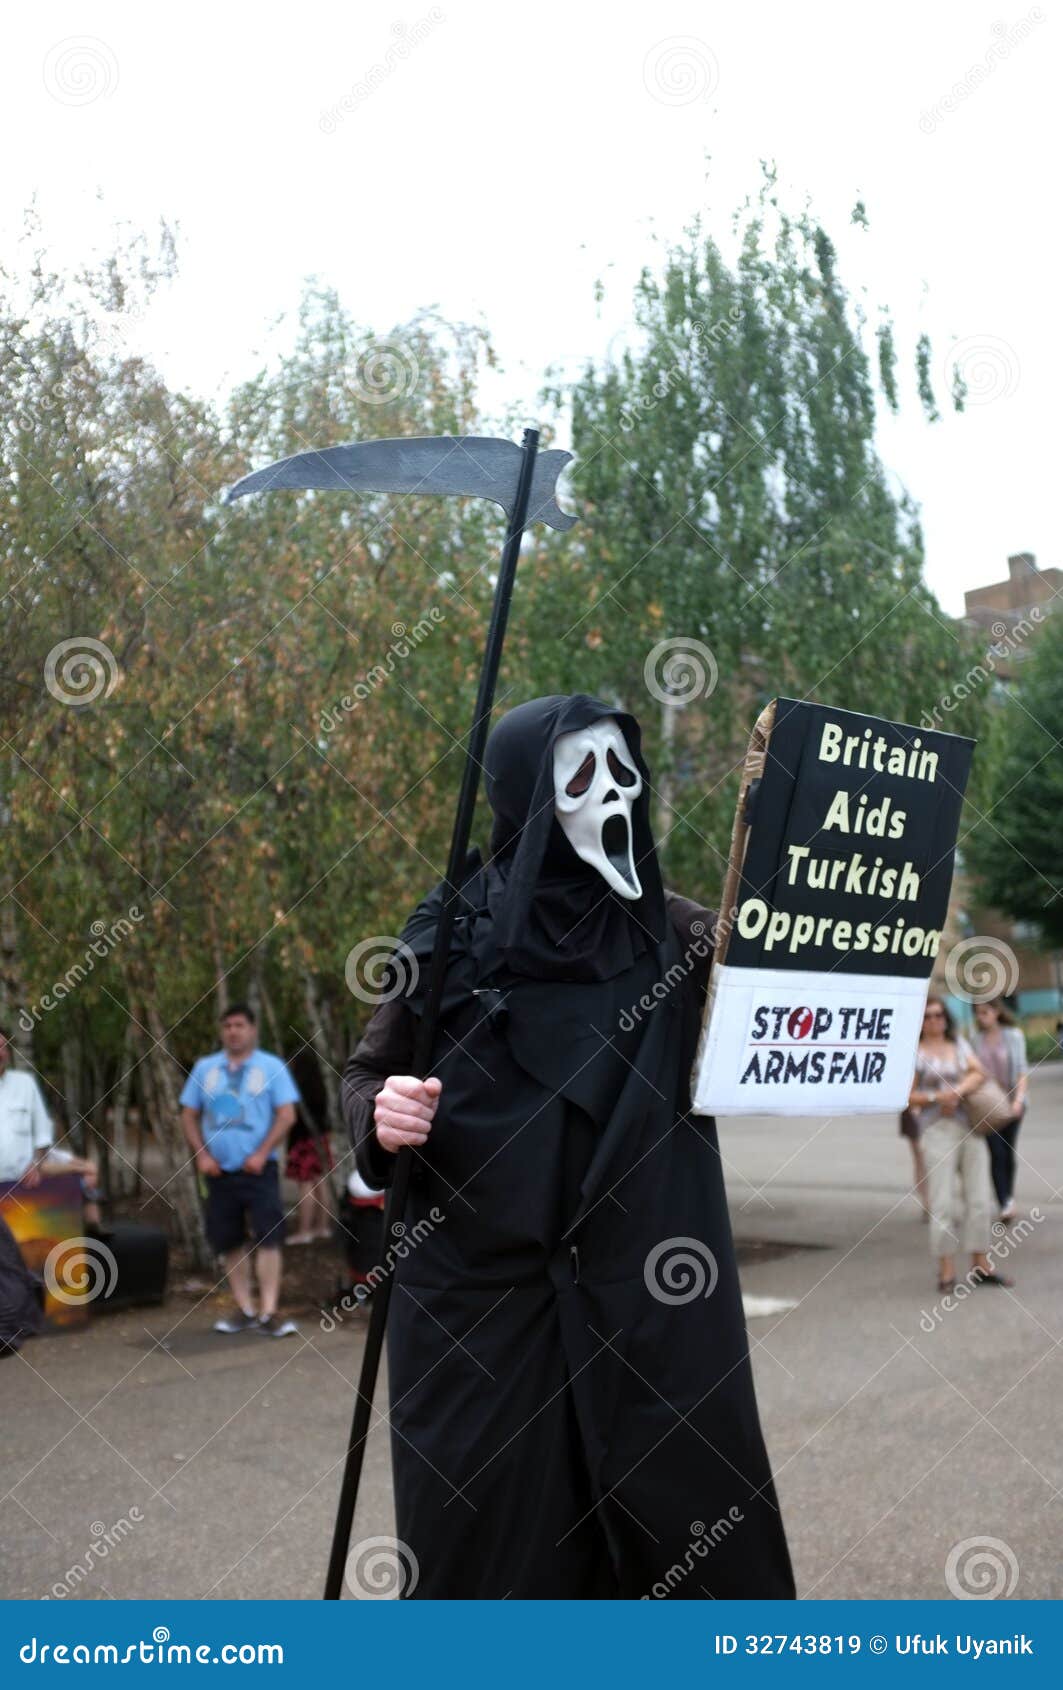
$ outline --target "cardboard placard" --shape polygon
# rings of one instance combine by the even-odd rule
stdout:
[[[968,739],[802,701],[778,698],[762,713],[754,730],[742,778],[706,1011],[692,1087],[696,1114],[890,1113],[907,1107],[926,993],[947,911],[961,808],[975,742]]]
[[[36,1186],[28,1187],[17,1182],[0,1181],[0,1212],[18,1244],[25,1266],[45,1280],[44,1312],[51,1326],[78,1327],[88,1322],[91,1288],[85,1278],[83,1200],[80,1177],[71,1173],[44,1175]]]

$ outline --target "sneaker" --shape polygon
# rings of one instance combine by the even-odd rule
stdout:
[[[235,1334],[255,1329],[259,1323],[255,1315],[238,1309],[232,1314],[221,1318],[214,1323],[213,1331],[225,1334]]]
[[[294,1322],[288,1319],[284,1319],[276,1314],[269,1316],[260,1316],[257,1321],[252,1323],[257,1331],[267,1336],[279,1338],[297,1334],[298,1328]]]

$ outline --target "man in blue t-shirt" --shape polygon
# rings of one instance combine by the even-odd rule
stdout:
[[[289,1336],[297,1331],[295,1324],[278,1316],[284,1221],[276,1150],[293,1123],[299,1093],[283,1060],[257,1048],[257,1017],[245,1003],[229,1006],[221,1020],[222,1050],[196,1061],[181,1093],[183,1131],[207,1187],[206,1226],[208,1241],[224,1262],[237,1312],[216,1321],[214,1330],[227,1333],[255,1330],[269,1336]],[[247,1234],[248,1225],[253,1239],[260,1308],[255,1315]]]

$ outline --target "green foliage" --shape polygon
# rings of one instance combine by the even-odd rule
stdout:
[[[933,389],[931,375],[931,344],[928,336],[924,333],[918,339],[916,350],[916,365],[918,394],[925,413],[929,421],[939,421],[939,414]],[[962,395],[959,388],[954,385],[953,396],[958,408],[962,408]]]
[[[536,569],[519,624],[529,631],[521,655],[544,690],[581,686],[621,700],[643,720],[671,831],[667,848],[671,881],[709,899],[718,898],[740,764],[753,720],[764,703],[781,692],[918,722],[970,657],[924,583],[921,532],[909,498],[894,490],[875,450],[876,393],[862,325],[839,276],[834,244],[813,219],[779,210],[770,183],[739,227],[738,258],[732,263],[696,227],[656,275],[644,272],[635,297],[637,348],[605,368],[589,367],[568,396],[577,463],[573,483],[584,518],[568,540],[562,567]],[[718,668],[719,685],[677,714],[648,692],[643,669],[661,639],[708,647]],[[898,405],[893,332],[887,320],[877,330],[877,366],[887,405]],[[962,733],[976,724],[982,701],[974,698],[949,724]],[[920,393],[931,400],[928,344],[920,342]]]
[[[1027,1055],[1031,1068],[1048,1061],[1060,1061],[1063,1057],[1058,1038],[1045,1030],[1026,1034]]]
[[[468,432],[478,423],[472,398],[483,337],[420,319],[395,331],[400,364],[373,367],[381,352],[326,293],[309,293],[291,353],[236,393],[225,417],[166,387],[155,371],[94,332],[70,285],[48,276],[27,307],[0,300],[0,361],[17,400],[0,421],[0,534],[4,549],[5,616],[0,624],[0,785],[4,806],[3,950],[8,1019],[64,1095],[66,1121],[100,1128],[133,1056],[136,1096],[157,1122],[186,1064],[216,1041],[218,995],[261,991],[270,1010],[263,1037],[290,1053],[314,1037],[334,1076],[371,1007],[347,989],[344,960],[358,938],[396,933],[408,909],[442,873],[462,753],[452,730],[470,716],[502,520],[481,501],[320,499],[288,494],[222,508],[219,493],[252,466],[303,446],[382,434]]]
[[[892,324],[888,320],[880,324],[877,334],[879,384],[890,408],[895,414],[899,408],[899,402],[896,378],[896,352]]]
[[[1016,919],[1036,923],[1051,946],[1063,945],[1063,838],[1059,823],[1063,805],[1063,620],[1058,615],[1048,618],[1012,684],[998,692],[985,751],[983,814],[979,817],[964,850],[968,865],[982,886],[986,901]]]
[[[491,431],[478,412],[477,377],[492,351],[482,332],[423,315],[377,340],[324,288],[307,290],[291,349],[236,392],[224,413],[175,390],[129,349],[126,327],[173,271],[167,232],[156,249],[128,240],[99,272],[66,279],[34,264],[27,298],[0,288],[0,528],[6,580],[0,639],[0,745],[4,815],[4,965],[12,1010],[29,1005],[39,1067],[56,1077],[82,1063],[81,1107],[96,1121],[122,1079],[131,1038],[148,1105],[214,1037],[218,990],[264,993],[267,1039],[290,1052],[313,1037],[335,1076],[370,1007],[347,988],[344,963],[359,939],[391,935],[442,871],[503,523],[482,501],[357,499],[285,493],[223,508],[219,491],[248,469],[305,446],[389,435]],[[876,376],[887,404],[897,406],[893,333],[884,320],[868,351],[827,231],[778,207],[770,179],[758,204],[742,216],[734,260],[698,230],[638,283],[631,350],[552,396],[579,455],[570,495],[582,519],[565,539],[537,528],[526,539],[498,695],[502,706],[539,692],[589,690],[629,707],[644,722],[670,882],[711,902],[719,898],[740,764],[755,715],[779,692],[919,721],[970,661],[925,585],[915,508],[892,486],[875,452]],[[99,688],[67,699],[45,675],[59,641],[89,639],[105,647]],[[666,659],[677,643],[704,672],[683,709]],[[122,917],[129,926],[66,992],[52,989]],[[984,701],[973,696],[949,724],[971,732]]]

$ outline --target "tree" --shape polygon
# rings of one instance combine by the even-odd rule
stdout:
[[[893,489],[875,448],[875,357],[886,404],[898,404],[892,333],[884,320],[874,351],[864,345],[864,324],[842,285],[832,242],[808,214],[793,217],[780,207],[769,177],[758,202],[738,221],[738,257],[732,265],[698,227],[668,256],[659,275],[644,271],[634,302],[639,346],[603,368],[591,366],[569,392],[554,390],[556,403],[571,406],[575,490],[584,508],[561,561],[525,572],[515,620],[523,662],[542,691],[580,686],[622,701],[643,719],[658,785],[670,878],[695,894],[717,897],[727,851],[740,760],[759,707],[777,693],[805,696],[915,722],[959,667],[965,644],[948,625],[923,578],[922,538],[912,500]],[[975,720],[980,705],[972,699],[958,731]]]
[[[986,808],[974,825],[965,847],[966,862],[984,892],[985,901],[1015,919],[1035,923],[1050,946],[1063,948],[1063,834],[1059,828],[1063,808],[1063,616],[1050,616],[1012,684],[997,690],[986,747]]]
[[[308,288],[289,348],[219,409],[175,389],[129,348],[124,326],[174,270],[166,232],[158,248],[124,235],[112,260],[80,276],[57,275],[36,255],[22,297],[0,276],[0,370],[10,399],[0,417],[0,524],[5,596],[0,629],[0,804],[5,852],[0,883],[0,971],[9,1020],[58,1096],[75,1140],[95,1134],[118,1188],[125,1163],[118,1121],[128,1099],[152,1122],[179,1231],[193,1251],[202,1250],[196,1189],[178,1127],[175,1096],[190,1060],[214,1043],[219,1002],[228,995],[259,999],[269,1040],[289,1057],[307,1042],[318,1052],[335,1107],[339,1070],[373,1006],[372,976],[409,910],[442,874],[504,519],[486,502],[281,494],[222,507],[219,492],[248,469],[309,446],[385,435],[493,432],[477,407],[478,374],[492,353],[484,333],[422,315],[380,337],[352,320],[329,289]],[[590,690],[633,709],[646,725],[671,882],[710,901],[719,895],[740,762],[756,711],[780,691],[918,720],[970,665],[924,584],[917,513],[890,485],[874,448],[875,370],[887,404],[898,403],[895,350],[885,323],[868,350],[828,239],[809,219],[780,212],[770,188],[746,217],[734,263],[697,232],[637,289],[639,349],[586,374],[556,402],[570,413],[581,521],[566,538],[536,528],[527,536],[500,679],[499,706],[544,691]],[[972,696],[949,723],[970,732],[981,703]]]
[[[313,1041],[333,1082],[372,995],[353,996],[344,979],[347,953],[366,932],[387,937],[445,859],[448,801],[461,769],[448,721],[469,715],[500,520],[480,502],[273,498],[223,511],[218,494],[248,466],[305,446],[381,433],[461,432],[476,428],[470,395],[479,338],[422,320],[393,337],[417,378],[382,396],[363,367],[377,346],[326,294],[308,294],[293,351],[237,394],[223,420],[101,334],[74,280],[44,274],[27,308],[6,299],[0,312],[0,355],[17,399],[0,437],[0,525],[7,568],[0,713],[6,788],[3,964],[17,1031],[58,1094],[73,1138],[106,1133],[108,1107],[122,1092],[131,1030],[138,1094],[157,1135],[181,1232],[193,1251],[201,1250],[194,1184],[177,1126],[175,1095],[191,1057],[214,1042],[219,989],[263,995],[282,1048]]]

